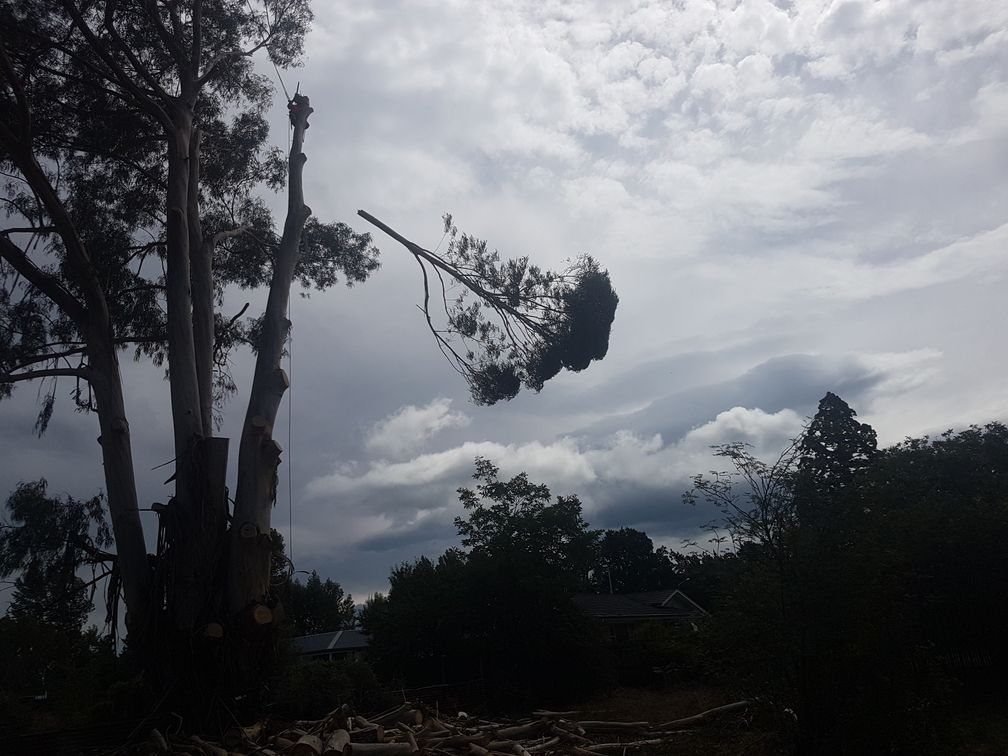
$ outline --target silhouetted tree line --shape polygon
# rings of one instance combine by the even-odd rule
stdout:
[[[994,693],[1007,665],[1001,638],[1008,616],[1005,588],[1008,582],[1008,430],[1000,423],[906,441],[887,449],[877,449],[875,435],[838,396],[827,394],[804,434],[772,464],[756,459],[744,445],[719,446],[715,453],[729,462],[727,473],[697,478],[688,499],[704,499],[718,506],[736,549],[720,556],[692,555],[683,562],[687,573],[709,581],[711,617],[699,639],[705,669],[744,694],[771,702],[793,730],[800,753],[948,753],[958,748],[960,712]]]
[[[635,640],[650,656],[634,660],[638,667],[667,663],[679,678],[714,680],[739,695],[751,697],[794,737],[800,753],[946,752],[956,746],[961,711],[975,698],[990,695],[1006,664],[1000,638],[1008,618],[1004,586],[1008,586],[1008,429],[999,423],[907,441],[879,450],[875,434],[839,396],[829,393],[803,434],[771,462],[757,458],[746,444],[726,444],[713,449],[728,470],[695,478],[686,501],[717,507],[712,550],[669,551],[632,528],[592,533],[583,522],[577,497],[559,497],[551,505],[549,491],[520,476],[504,483],[488,460],[477,461],[478,488],[459,490],[469,516],[457,521],[463,548],[395,567],[388,596],[374,596],[365,607],[364,626],[373,636],[374,662],[379,675],[413,685],[481,678],[489,700],[516,707],[577,699],[627,676],[628,655],[615,655],[595,627],[575,610],[569,596],[576,590],[627,592],[681,586],[712,613],[697,629],[644,627]]]
[[[365,605],[361,624],[372,637],[373,660],[379,675],[412,686],[481,680],[486,698],[501,707],[520,709],[533,703],[565,700],[595,683],[598,641],[594,628],[583,620],[570,599],[571,592],[583,587],[594,553],[594,536],[581,516],[581,503],[575,495],[552,498],[548,487],[530,482],[524,472],[507,481],[498,480],[498,469],[489,460],[477,459],[475,477],[479,482],[475,489],[458,490],[467,515],[455,520],[464,548],[451,548],[435,561],[424,557],[392,569],[389,594],[373,596]]]
[[[838,397],[828,393],[804,433],[770,462],[756,457],[747,445],[735,443],[714,448],[726,471],[696,477],[686,501],[718,508],[711,550],[670,551],[633,528],[592,532],[584,521],[578,496],[556,496],[523,474],[502,481],[492,461],[477,459],[474,487],[458,490],[466,513],[456,520],[461,546],[393,568],[388,594],[369,598],[359,622],[372,637],[371,661],[380,682],[410,687],[477,680],[492,707],[514,709],[571,702],[664,663],[679,683],[715,682],[732,695],[748,697],[781,728],[793,733],[798,753],[953,753],[967,735],[962,711],[997,694],[1007,662],[1001,637],[1008,622],[1008,549],[1008,429],[999,422],[878,448],[874,432]],[[137,699],[129,665],[94,631],[81,631],[91,603],[82,566],[102,570],[107,533],[98,502],[47,496],[44,481],[20,486],[8,500],[9,523],[0,532],[0,572],[16,577],[9,615],[0,620],[0,654],[11,660],[0,685],[8,725],[25,716],[27,700],[41,691],[50,694],[49,712],[109,712],[116,695],[84,702],[81,692],[98,680],[122,699]],[[570,598],[576,591],[629,592],[682,586],[712,614],[694,627],[643,628],[635,637],[637,656],[615,653],[598,627],[578,612]],[[350,627],[355,620],[352,600],[337,583],[312,574],[305,583],[291,581],[278,533],[273,580],[283,598],[292,635]],[[343,685],[322,668],[279,680],[276,687],[292,707],[305,692]],[[337,669],[358,691],[377,696],[378,683],[366,669]]]

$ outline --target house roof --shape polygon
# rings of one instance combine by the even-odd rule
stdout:
[[[651,591],[627,594],[628,598],[652,606],[665,608],[689,614],[708,614],[703,608],[678,589]]]
[[[311,655],[336,651],[364,650],[369,646],[369,637],[360,631],[354,630],[340,630],[330,632],[294,637],[291,641],[296,652],[301,655]]]
[[[598,618],[657,618],[694,617],[707,612],[677,589],[630,594],[597,594],[579,593],[573,597],[574,603],[587,615]]]

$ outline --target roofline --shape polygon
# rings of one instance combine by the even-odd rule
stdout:
[[[687,602],[704,615],[708,615],[710,613],[702,607],[680,590],[676,588],[666,601],[662,603],[663,607],[668,600],[677,595]]]

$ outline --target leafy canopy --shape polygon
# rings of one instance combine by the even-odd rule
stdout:
[[[54,626],[63,632],[74,634],[80,632],[87,615],[92,608],[92,598],[77,571],[89,565],[96,569],[112,556],[104,550],[112,544],[112,535],[105,518],[102,498],[98,496],[81,501],[70,496],[58,497],[48,495],[46,481],[41,479],[30,483],[21,483],[6,501],[7,522],[0,526],[0,577],[5,578],[18,574],[9,612],[14,619],[31,618]]]
[[[199,222],[202,238],[212,245],[213,288],[219,309],[225,287],[258,288],[271,281],[278,226],[263,197],[263,189],[281,190],[286,180],[286,156],[269,142],[268,110],[275,90],[269,78],[255,70],[252,56],[261,49],[278,67],[298,64],[311,15],[308,0],[200,3],[200,28],[194,29],[194,2],[171,3],[171,12],[153,3],[135,2],[70,4],[30,0],[0,8],[5,63],[0,90],[0,120],[9,130],[0,141],[0,204],[10,226],[0,239],[5,248],[0,271],[0,399],[10,394],[16,379],[42,369],[87,371],[86,333],[51,298],[23,278],[6,259],[6,253],[26,255],[60,287],[81,301],[80,274],[45,204],[35,201],[39,185],[48,184],[66,210],[107,303],[117,346],[161,365],[166,357],[165,279],[166,225],[164,193],[167,177],[164,113],[179,104],[176,94],[186,81],[200,89],[193,108],[194,127],[199,133]],[[346,224],[310,219],[304,232],[295,278],[305,290],[328,288],[342,279],[349,285],[363,281],[378,268],[378,253],[367,234],[357,234]],[[216,314],[215,386],[218,403],[237,390],[229,371],[230,353],[241,343],[256,347],[257,320],[241,313]],[[38,430],[42,433],[52,413],[58,375],[48,378]],[[87,380],[76,379],[71,393],[79,409],[95,408]],[[194,49],[193,35],[199,34],[200,60],[189,60],[180,53]],[[30,154],[37,161],[38,177],[26,176]]]
[[[577,495],[559,496],[552,502],[549,487],[530,482],[526,473],[521,473],[506,481],[498,480],[499,468],[487,459],[477,457],[473,478],[481,482],[475,489],[458,488],[459,498],[469,516],[456,518],[455,523],[462,543],[474,557],[503,561],[510,564],[518,562],[541,564],[573,586],[584,580],[591,565],[596,537],[581,517],[581,503]]]

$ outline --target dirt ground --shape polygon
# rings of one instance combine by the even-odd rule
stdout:
[[[657,690],[618,688],[607,694],[596,697],[578,707],[583,719],[664,722],[697,714],[705,710],[733,702],[715,688],[692,687],[681,689]],[[642,754],[674,754],[716,756],[776,756],[791,753],[789,743],[784,736],[761,727],[748,715],[727,714],[723,719],[716,719],[683,731],[678,741],[672,746],[636,752]]]

